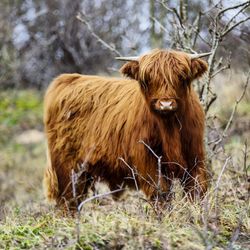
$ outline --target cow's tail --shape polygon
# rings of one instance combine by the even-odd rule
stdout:
[[[47,165],[44,174],[44,178],[43,182],[44,190],[45,195],[48,201],[53,201],[57,200],[59,194],[58,181],[57,175],[56,172],[51,163],[51,159],[50,157],[49,150],[47,150]]]

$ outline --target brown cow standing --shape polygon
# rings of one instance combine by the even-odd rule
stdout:
[[[207,188],[207,179],[203,141],[204,127],[204,113],[198,98],[192,87],[191,82],[202,75],[207,69],[207,63],[200,59],[191,59],[190,55],[182,52],[161,50],[154,50],[136,60],[128,62],[121,68],[121,72],[130,79],[125,79],[75,74],[64,74],[55,79],[48,88],[45,98],[45,110],[44,121],[48,144],[48,163],[45,173],[44,182],[48,199],[56,200],[58,206],[66,205],[71,209],[75,208],[71,180],[72,169],[77,173],[80,163],[87,162],[75,187],[78,205],[86,196],[89,188],[97,178],[107,183],[111,190],[117,190],[121,185],[135,188],[135,182],[151,201],[158,197],[159,192],[157,183],[160,183],[162,200],[166,199],[171,183],[174,178],[180,179],[185,191],[193,198],[196,194],[203,195]],[[162,165],[160,177],[157,166],[157,159],[144,144],[137,142],[143,140],[158,156],[162,156]],[[132,171],[119,157],[123,158],[133,169],[136,179],[132,178]]]

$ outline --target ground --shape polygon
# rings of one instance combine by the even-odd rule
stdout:
[[[42,185],[43,171],[46,160],[46,150],[42,124],[42,93],[33,90],[17,91],[0,92],[0,249],[142,249],[233,249],[237,250],[250,249],[249,188],[249,163],[246,139],[249,134],[249,126],[240,130],[243,125],[239,122],[242,118],[249,125],[249,104],[246,100],[239,108],[231,133],[218,155],[211,157],[211,168],[212,174],[211,183],[208,194],[202,203],[191,203],[182,198],[179,185],[177,182],[174,189],[175,196],[169,209],[160,214],[155,211],[140,192],[126,192],[119,202],[114,202],[110,196],[89,202],[84,205],[79,217],[63,217],[55,210],[53,205],[46,202],[43,194]],[[222,106],[220,113],[224,120],[229,116],[226,107]],[[106,192],[106,187],[99,185],[99,193]]]

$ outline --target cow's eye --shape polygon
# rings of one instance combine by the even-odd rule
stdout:
[[[144,80],[141,80],[140,83],[141,87],[145,90],[148,90],[148,81]]]
[[[188,86],[189,84],[189,83],[188,79],[185,78],[181,76],[179,76],[179,82],[181,86]]]
[[[179,76],[178,78],[180,83],[185,83],[185,78],[184,80],[183,76]]]

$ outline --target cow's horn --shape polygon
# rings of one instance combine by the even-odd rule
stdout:
[[[208,56],[213,52],[206,52],[208,53],[194,54],[189,54],[191,59],[195,59]]]
[[[139,59],[140,58],[136,56],[134,57],[115,57],[115,59],[123,61],[138,61]]]

